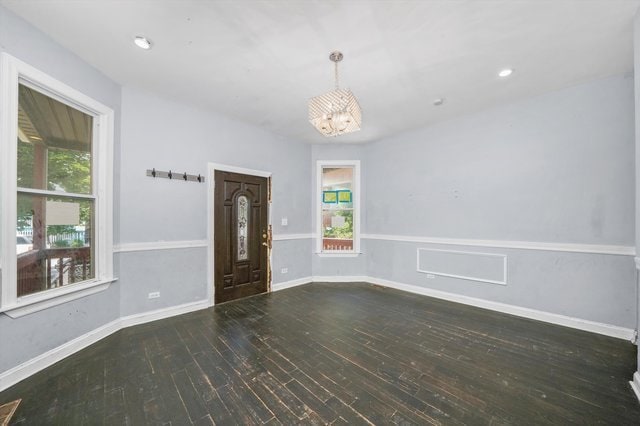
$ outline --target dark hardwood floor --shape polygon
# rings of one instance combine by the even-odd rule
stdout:
[[[366,284],[317,283],[219,305],[214,308],[125,329],[35,375],[0,394],[0,404],[22,397],[13,424],[107,425],[182,424],[388,424],[583,424],[640,425],[640,406],[628,383],[635,369],[636,347],[629,342]]]

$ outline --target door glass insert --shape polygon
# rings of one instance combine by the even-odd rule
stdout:
[[[248,237],[249,215],[249,202],[247,196],[242,195],[237,198],[237,260],[248,260]]]

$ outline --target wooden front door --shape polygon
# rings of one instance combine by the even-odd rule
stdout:
[[[266,292],[269,284],[269,261],[268,188],[268,178],[221,171],[215,171],[215,197],[214,214],[215,304]]]

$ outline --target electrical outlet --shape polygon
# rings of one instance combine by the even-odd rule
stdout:
[[[433,274],[426,274],[427,279],[434,279],[435,277],[435,275]]]
[[[284,226],[288,226],[288,218],[286,217],[282,217],[281,220],[281,225]]]
[[[281,274],[285,274],[288,273],[288,268],[281,268]]]
[[[150,292],[148,295],[148,299],[160,298],[160,292]]]

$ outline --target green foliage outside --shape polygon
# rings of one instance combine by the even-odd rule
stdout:
[[[336,216],[341,216],[345,217],[345,222],[343,226],[337,227],[326,227],[324,230],[324,238],[330,238],[353,239],[353,210],[337,210],[332,213]]]
[[[63,248],[70,247],[70,245],[69,241],[65,240],[58,240],[53,243],[52,246],[56,248]]]
[[[57,149],[49,149],[47,153],[47,190],[60,190],[72,193],[86,194],[91,193],[91,154],[88,152]],[[18,141],[17,148],[18,171],[17,180],[18,187],[34,188],[34,144]],[[17,206],[17,229],[21,230],[29,226],[29,219],[33,214],[33,196],[19,196]],[[91,202],[80,202],[80,225],[91,226]],[[69,225],[56,225],[47,227],[47,235],[53,235],[74,232],[76,227]],[[54,245],[57,247],[67,247],[72,244],[78,244],[77,240],[63,242],[59,241]],[[73,201],[68,199],[58,199],[55,201]]]

